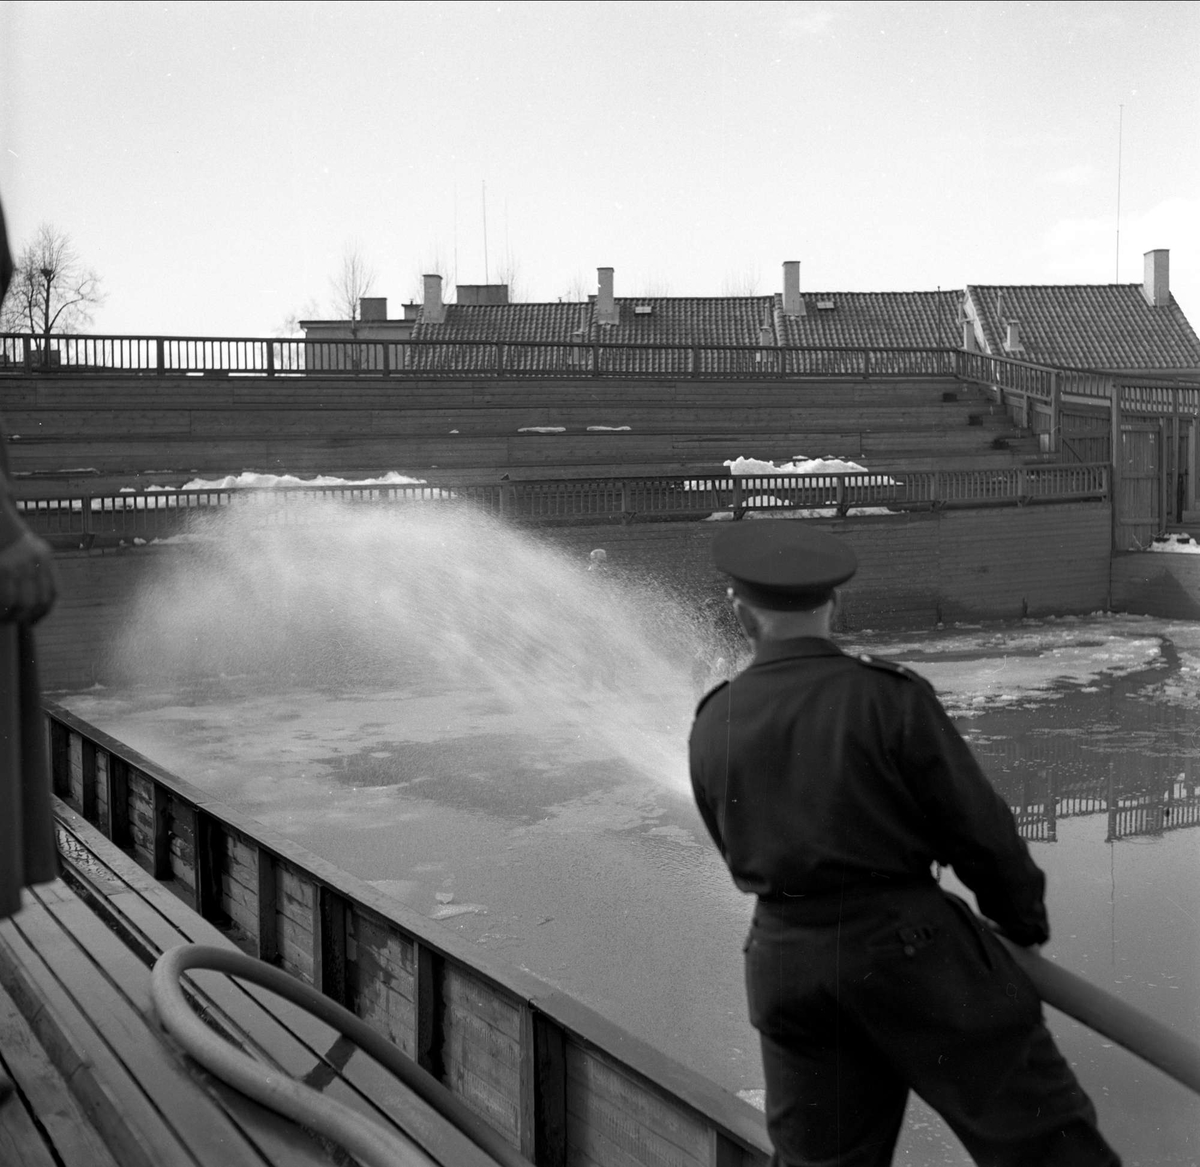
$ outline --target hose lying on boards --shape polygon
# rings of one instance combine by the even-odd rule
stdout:
[[[1001,941],[1033,983],[1043,1001],[1125,1048],[1200,1095],[1200,1046],[1113,995],[1029,949],[1019,947],[998,933]]]
[[[344,1147],[366,1167],[428,1167],[432,1160],[411,1141],[350,1107],[243,1053],[202,1022],[186,998],[179,977],[190,968],[225,973],[261,986],[303,1008],[346,1037],[391,1072],[410,1090],[469,1138],[502,1167],[530,1167],[526,1159],[436,1079],[351,1012],[288,973],[238,951],[188,943],[162,953],[152,969],[151,996],[160,1021],[192,1058],[216,1076],[251,1098]]]

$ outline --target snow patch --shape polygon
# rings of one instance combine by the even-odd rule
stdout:
[[[791,461],[778,465],[773,462],[760,459],[740,457],[726,461],[722,464],[729,468],[731,474],[745,476],[764,476],[785,474],[796,475],[851,473],[867,472],[867,468],[851,461],[832,457],[809,459],[797,454]]]
[[[1166,553],[1200,554],[1200,545],[1188,533],[1173,533],[1168,535],[1156,537],[1148,548],[1149,552]]]
[[[249,488],[268,489],[291,487],[361,486],[386,486],[424,484],[426,480],[405,475],[392,471],[382,476],[357,479],[349,479],[326,475],[319,475],[309,479],[304,479],[291,475],[281,475],[246,472],[217,479],[191,479],[180,489],[189,490]]]
[[[566,427],[560,426],[534,426],[530,427],[522,427],[518,429],[517,433],[561,433],[566,432]]]
[[[627,425],[617,426],[593,425],[586,427],[588,432],[617,432],[630,431],[631,427]]]

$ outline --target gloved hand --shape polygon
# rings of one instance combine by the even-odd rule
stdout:
[[[25,530],[0,551],[0,623],[33,623],[42,618],[53,605],[57,590],[51,550],[47,544],[31,532]]]

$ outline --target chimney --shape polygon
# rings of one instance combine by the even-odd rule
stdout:
[[[1170,302],[1169,275],[1169,249],[1157,249],[1144,253],[1144,272],[1143,295],[1151,307],[1161,307],[1168,306]]]
[[[1006,322],[1006,334],[1004,343],[1004,347],[1007,352],[1016,352],[1021,350],[1019,328],[1019,323],[1016,319],[1011,319]]]
[[[799,317],[806,316],[805,307],[800,295],[800,261],[785,261],[783,265],[783,312],[785,316]]]
[[[414,322],[417,320],[420,306],[414,302],[409,302],[404,305],[404,315],[403,319],[407,322]]]
[[[431,324],[442,323],[445,319],[445,307],[442,301],[442,276],[437,274],[424,274],[423,278],[424,290],[422,312],[422,323]]]
[[[361,297],[359,301],[359,317],[361,322],[381,322],[387,320],[387,297]]]
[[[596,306],[596,323],[602,325],[615,325],[619,323],[619,316],[617,307],[615,303],[613,287],[614,271],[613,267],[600,267],[598,271],[598,292]]]

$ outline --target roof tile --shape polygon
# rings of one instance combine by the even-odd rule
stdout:
[[[1013,355],[1031,362],[1062,366],[1120,370],[1200,370],[1200,341],[1172,295],[1169,305],[1153,308],[1144,297],[1141,284],[1121,285],[1053,285],[1013,286],[971,285],[967,291],[980,323],[986,346],[992,355]],[[1021,353],[1007,354],[1003,344],[1008,319],[1019,322]]]

